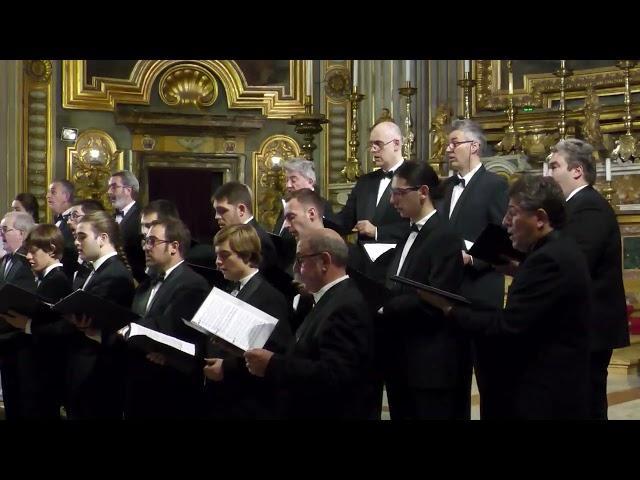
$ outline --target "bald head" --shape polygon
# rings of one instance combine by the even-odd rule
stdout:
[[[370,151],[375,165],[386,171],[395,167],[402,159],[402,134],[398,125],[392,122],[386,121],[378,124],[371,130],[369,144]]]
[[[389,136],[389,139],[394,138],[398,138],[401,142],[402,138],[402,133],[399,126],[395,122],[386,121],[380,123],[374,127],[373,131],[380,129],[380,131]]]
[[[329,254],[331,264],[342,268],[346,267],[348,259],[348,249],[346,243],[336,231],[326,228],[311,230],[300,239],[309,250],[315,253],[325,252]]]

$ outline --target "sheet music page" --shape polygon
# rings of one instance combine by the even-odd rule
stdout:
[[[245,351],[254,348],[262,348],[275,328],[278,319],[215,287],[196,313],[191,322],[203,328],[209,332],[238,347]]]
[[[366,251],[372,262],[376,262],[377,258],[389,250],[395,248],[397,244],[391,243],[365,243],[363,245]]]
[[[468,252],[474,244],[474,243],[468,240],[464,240],[465,247]]]
[[[195,345],[191,343],[185,342],[179,339],[148,328],[136,323],[131,323],[130,325],[129,338],[138,335],[146,336],[158,342],[169,346],[190,355],[195,356]]]

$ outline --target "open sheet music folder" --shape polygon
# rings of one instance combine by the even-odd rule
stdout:
[[[138,314],[122,306],[105,299],[96,296],[82,290],[77,290],[62,299],[52,307],[52,309],[63,314],[75,314],[80,315],[84,314],[93,319],[92,328],[103,330],[117,331],[131,322],[140,318]]]
[[[278,319],[219,289],[214,288],[197,311],[192,320],[186,324],[208,335],[214,335],[242,351],[258,348],[263,348],[266,342],[275,328]]]
[[[37,313],[46,313],[50,311],[51,304],[45,302],[34,292],[30,292],[10,283],[3,283],[0,287],[0,313],[5,313],[12,310],[28,317],[37,317]]]
[[[136,323],[131,323],[126,339],[128,344],[147,353],[159,353],[164,356],[168,365],[184,373],[190,373],[199,368],[204,367],[204,360],[197,355],[196,345],[148,328]]]
[[[494,265],[500,265],[508,263],[502,256],[515,260],[521,261],[526,257],[524,253],[514,249],[506,229],[494,224],[489,224],[481,233],[468,251],[471,256],[479,259]]]
[[[458,303],[467,304],[471,304],[471,302],[463,296],[446,291],[417,282],[403,277],[397,276],[393,276],[389,278],[393,281],[413,287],[419,289],[432,293],[436,294]]]

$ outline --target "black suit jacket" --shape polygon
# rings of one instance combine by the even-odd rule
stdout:
[[[592,352],[629,346],[629,331],[627,319],[625,294],[622,273],[622,259],[620,231],[614,211],[606,200],[591,186],[587,186],[573,196],[567,203],[567,222],[562,231],[575,239],[587,259],[593,287],[593,311],[590,324],[590,344]]]
[[[382,177],[382,170],[377,170],[360,177],[353,188],[343,209],[335,215],[336,222],[344,227],[344,231],[350,231],[359,220],[368,220],[377,227],[377,240],[367,237],[358,238],[362,242],[396,243],[404,239],[408,230],[409,221],[402,218],[395,208],[390,203],[390,183],[376,206],[376,202],[380,181]]]
[[[12,256],[13,260],[9,270],[5,273],[5,269],[10,255],[5,255],[0,262],[0,284],[5,283],[10,283],[30,292],[36,292],[36,283],[34,275],[26,259],[24,249],[22,248]],[[0,355],[6,350],[10,349],[14,342],[19,340],[22,335],[21,331],[13,327],[6,322],[0,321]]]
[[[478,336],[492,339],[491,362],[485,363],[483,373],[487,382],[487,388],[483,395],[483,416],[487,418],[586,418],[588,411],[589,357],[588,324],[591,312],[591,285],[586,260],[573,239],[552,231],[536,245],[519,268],[508,293],[506,307],[498,310],[474,310],[464,307],[453,307],[452,319],[462,328]]]
[[[207,351],[207,358],[223,358],[224,379],[220,382],[207,381],[207,409],[214,418],[260,419],[279,418],[283,413],[281,409],[281,400],[278,390],[264,379],[251,375],[248,371],[243,357],[230,354],[209,341]],[[285,296],[270,284],[258,273],[239,291],[237,298],[280,320],[263,348],[278,353],[284,353],[294,339],[290,326],[291,308]]]
[[[124,393],[124,350],[121,345],[115,344],[112,340],[114,332],[102,331],[102,344],[90,339],[83,333],[76,330],[70,337],[70,348],[68,370],[68,412],[71,418],[121,418]],[[117,255],[109,258],[96,270],[84,290],[99,297],[106,299],[130,309],[134,292],[133,277]],[[78,282],[74,282],[74,290],[77,286]]]
[[[267,270],[273,267],[278,267],[279,261],[275,246],[268,233],[253,217],[248,224],[254,227],[260,239],[261,247],[262,261],[259,268],[262,270]]]
[[[446,179],[443,185],[444,197],[436,206],[441,214],[449,220],[450,227],[460,236],[460,249],[465,248],[463,240],[468,240],[474,242],[487,225],[491,223],[501,225],[508,203],[508,186],[505,179],[487,170],[482,165],[464,189],[456,204],[451,216],[449,214],[452,192],[454,186],[453,178]],[[478,259],[474,259],[474,264],[465,266],[465,275],[461,289],[462,295],[476,302],[492,306],[502,306],[504,301],[504,276],[498,273],[489,265]]]
[[[196,417],[200,415],[202,382],[202,371],[197,367],[189,374],[182,373],[170,367],[157,365],[147,360],[144,353],[132,349],[128,356],[128,365],[125,408],[125,418],[157,418],[164,417],[175,418]],[[186,263],[182,263],[165,279],[154,296],[147,312],[146,305],[153,286],[149,278],[137,287],[131,309],[143,317],[138,323],[149,328],[198,345],[202,345],[201,334],[183,324],[181,318],[191,319],[209,293],[209,286],[206,280],[191,269]]]
[[[449,323],[444,322],[441,313],[421,302],[414,289],[388,280],[388,286],[398,294],[384,306],[382,335],[376,349],[382,358],[381,363],[389,373],[389,381],[399,381],[415,388],[451,388],[465,385],[471,375],[470,346],[467,336],[458,331]],[[453,293],[458,293],[463,280],[464,270],[457,235],[449,229],[446,219],[435,213],[420,230],[403,264],[399,275]],[[389,267],[388,277],[396,274],[406,239],[396,247],[394,258]]]
[[[67,221],[63,218],[58,228],[60,229],[64,239],[64,246],[63,255],[61,261],[63,265],[63,270],[70,280],[73,280],[74,273],[78,267],[78,253],[74,243],[74,238],[70,228],[67,223]]]
[[[132,271],[134,278],[140,283],[146,279],[145,268],[145,255],[140,242],[141,234],[141,208],[137,200],[124,217],[119,225],[122,238],[124,251]]]
[[[372,377],[373,345],[373,325],[369,310],[355,283],[347,279],[330,288],[310,312],[296,332],[296,340],[285,354],[274,354],[269,363],[264,377],[283,387],[287,393],[287,415],[296,418],[326,418],[371,419],[375,418],[376,406]]]

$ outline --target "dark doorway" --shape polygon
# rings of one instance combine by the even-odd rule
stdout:
[[[200,243],[211,244],[213,235],[217,232],[218,226],[214,219],[213,209],[210,200],[215,191],[223,182],[223,173],[202,168],[183,168],[153,167],[148,168],[148,195],[149,201],[162,198],[172,201],[176,204],[181,218],[190,230],[193,239]]]

